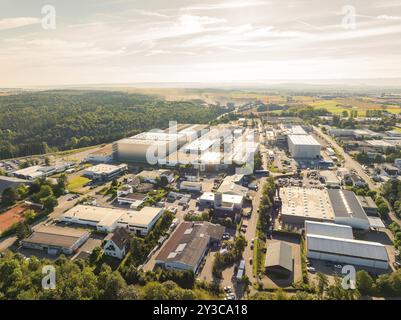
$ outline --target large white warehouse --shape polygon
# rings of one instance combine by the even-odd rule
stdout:
[[[129,138],[121,139],[113,144],[113,155],[115,159],[121,162],[137,162],[153,164],[161,163],[165,163],[166,157],[175,152],[185,144],[198,138],[207,131],[207,125],[201,125],[179,124],[176,128],[172,127],[164,130],[144,132]]]
[[[288,135],[287,139],[288,143],[288,147],[291,154],[294,158],[316,159],[320,157],[321,145],[310,135]]]
[[[337,263],[348,264],[358,266],[362,266],[380,269],[388,269],[389,265],[389,258],[385,246],[380,243],[356,240],[352,239],[352,234],[351,227],[341,225],[306,221],[305,224],[306,235],[307,257],[310,259],[315,259],[329,261]]]

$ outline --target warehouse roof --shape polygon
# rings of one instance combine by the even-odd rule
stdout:
[[[221,240],[221,239],[225,229],[223,226],[214,224],[207,222],[194,223],[192,222],[182,222],[164,246],[156,258],[156,261],[165,262],[174,262],[184,264],[194,269],[196,268],[211,239]]]
[[[25,168],[12,172],[12,174],[22,176],[28,176],[34,178],[40,177],[43,176],[45,171],[42,169],[46,168],[39,165],[35,165],[37,166],[33,166]]]
[[[63,218],[71,219],[72,221],[76,219],[88,221],[99,225],[106,226],[111,226],[123,215],[130,212],[130,210],[127,210],[115,208],[109,208],[93,206],[85,205],[77,205],[69,210],[63,214]]]
[[[348,239],[332,237],[320,235],[307,235],[307,245],[309,251],[314,251],[326,253],[331,253],[339,255],[362,258],[365,259],[385,261],[387,262],[389,259],[385,246],[379,243]]]
[[[305,221],[305,230],[307,235],[317,235],[334,237],[341,238],[349,239],[353,239],[353,235],[352,228],[349,226],[342,225],[331,223],[326,223],[310,221]]]
[[[279,266],[292,272],[293,268],[293,264],[292,249],[291,245],[288,244],[281,241],[277,241],[268,245],[265,260],[265,268],[275,266]]]
[[[246,187],[236,184],[231,176],[227,176],[223,181],[219,187],[217,191],[221,193],[228,193],[238,195],[245,197],[246,197],[249,191]]]
[[[188,151],[205,151],[212,147],[212,146],[218,142],[218,140],[216,139],[208,139],[203,138],[195,140],[194,141],[188,144],[183,147],[183,150]]]
[[[377,206],[375,202],[371,197],[365,196],[356,196],[362,207],[369,208],[377,209]]]
[[[202,187],[202,183],[193,181],[183,181],[180,183],[180,187],[200,187],[200,188]]]
[[[320,146],[320,145],[313,136],[309,135],[288,135],[288,138],[293,144],[298,145],[307,145]]]
[[[17,177],[1,176],[0,177],[0,195],[6,188],[14,186],[18,184],[31,184],[32,182],[28,180],[16,178]]]
[[[163,209],[162,208],[152,207],[144,207],[139,211],[135,211],[131,210],[127,212],[123,216],[122,215],[118,221],[120,223],[127,223],[131,225],[146,227],[153,221],[159,217],[163,211]]]
[[[54,226],[42,226],[33,231],[33,232],[30,236],[23,240],[23,242],[41,245],[47,245],[61,247],[66,248],[70,248],[78,241],[83,238],[88,236],[90,233],[88,230],[71,228],[67,228]]]
[[[326,184],[340,184],[340,181],[336,174],[331,170],[323,170],[321,171],[320,172],[320,176],[324,178]]]
[[[367,216],[364,210],[358,200],[354,192],[348,190],[338,189],[328,189],[327,191],[336,217],[345,217],[356,218],[360,219],[367,220]]]
[[[107,164],[99,164],[85,169],[86,172],[90,172],[94,174],[110,174],[115,172],[116,171],[120,170],[124,167],[126,167],[126,165],[125,164],[117,165],[119,166]]]
[[[292,126],[290,129],[290,133],[293,135],[307,135],[307,132],[301,127],[303,126],[297,125],[296,126]]]
[[[280,196],[282,200],[282,215],[304,217],[304,218],[328,220],[334,220],[334,213],[326,190],[310,188],[294,187],[285,187],[280,189]]]
[[[373,147],[390,147],[394,146],[390,143],[384,140],[370,140],[366,141],[367,144]]]

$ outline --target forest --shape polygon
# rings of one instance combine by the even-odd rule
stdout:
[[[4,159],[67,150],[111,142],[124,137],[136,134],[142,131],[155,128],[164,128],[168,126],[169,121],[176,121],[180,123],[207,123],[225,112],[225,109],[217,106],[204,107],[192,102],[180,101],[168,102],[158,97],[114,91],[58,90],[36,92],[28,92],[0,97],[0,159]]]

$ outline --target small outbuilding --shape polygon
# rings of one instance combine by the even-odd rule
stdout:
[[[293,262],[292,249],[291,245],[281,241],[277,241],[268,245],[266,254],[265,263],[265,273],[269,275],[273,275],[280,278],[286,278],[290,277],[293,272]]]

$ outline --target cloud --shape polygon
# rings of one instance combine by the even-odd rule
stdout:
[[[392,20],[390,21],[397,20],[401,20],[401,17],[399,16],[382,15],[381,15],[380,15],[376,17],[376,19],[381,20]]]
[[[195,11],[208,10],[229,9],[237,8],[241,8],[252,7],[261,6],[265,5],[270,4],[270,1],[262,1],[256,0],[252,1],[252,0],[247,1],[233,0],[229,0],[218,3],[214,3],[189,6],[182,9],[184,10]]]
[[[10,18],[0,19],[0,31],[3,30],[13,29],[21,27],[40,23],[41,19],[34,17],[17,17],[13,18]]]
[[[158,12],[151,11],[147,11],[143,10],[134,9],[129,11],[129,12],[135,13],[143,16],[150,17],[167,18],[170,16],[163,14],[162,14]]]

